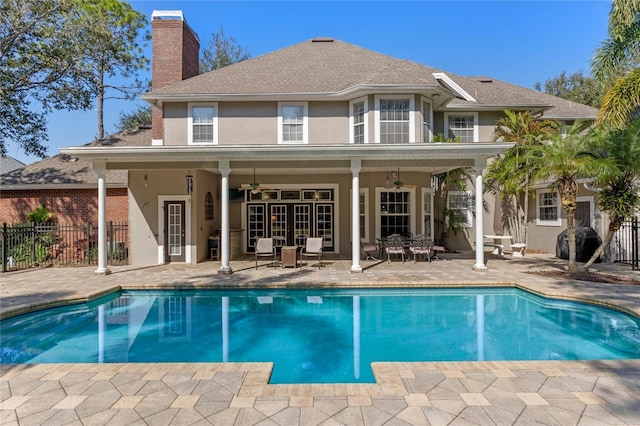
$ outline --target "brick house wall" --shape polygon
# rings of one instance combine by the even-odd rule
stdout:
[[[0,222],[9,224],[25,222],[28,214],[40,205],[44,205],[53,213],[53,217],[59,224],[98,223],[98,212],[97,189],[88,188],[84,189],[68,189],[4,190],[0,192]],[[107,221],[122,222],[128,222],[128,188],[107,188],[106,207]]]

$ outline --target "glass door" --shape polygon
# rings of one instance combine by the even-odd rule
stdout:
[[[247,243],[248,251],[253,252],[255,249],[256,239],[259,237],[266,237],[265,220],[265,210],[266,206],[263,204],[248,204],[247,207]]]
[[[165,201],[164,206],[165,236],[165,262],[183,262],[186,260],[185,249],[185,201]]]

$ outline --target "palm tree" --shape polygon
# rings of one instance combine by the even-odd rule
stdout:
[[[636,0],[614,0],[609,16],[609,24],[608,28],[609,38],[603,42],[592,61],[592,76],[607,90],[603,99],[598,118],[598,122],[607,122],[616,127],[622,126],[633,118],[640,106],[640,2]]]
[[[607,160],[606,169],[593,180],[592,184],[600,189],[599,193],[598,206],[609,214],[609,224],[607,234],[600,246],[584,266],[586,270],[598,259],[609,245],[615,233],[621,226],[624,221],[632,217],[640,206],[640,119],[636,119],[626,127],[618,130],[606,125],[594,130],[594,137],[591,141],[591,153],[603,160]]]
[[[595,164],[584,155],[586,138],[582,133],[583,128],[582,123],[576,121],[566,134],[554,135],[549,142],[531,146],[528,156],[536,171],[535,180],[550,181],[558,190],[561,201],[561,206],[567,213],[567,234],[569,250],[569,262],[567,271],[573,273],[579,270],[576,260],[575,213],[577,203],[578,179],[582,176],[588,176]]]
[[[501,118],[496,124],[494,132],[494,139],[498,141],[515,142],[516,146],[506,151],[504,155],[499,157],[489,164],[485,177],[485,190],[500,197],[502,215],[501,219],[504,226],[517,242],[527,243],[526,225],[528,222],[528,204],[531,178],[534,172],[531,164],[527,164],[528,158],[525,154],[529,146],[539,144],[544,140],[547,140],[559,132],[558,122],[547,120],[537,121],[530,112],[516,112],[504,110],[505,117]]]

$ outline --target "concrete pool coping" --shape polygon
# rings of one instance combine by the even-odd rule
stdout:
[[[608,361],[537,361],[414,363],[373,363],[376,384],[269,385],[271,363],[71,364],[2,365],[0,381],[0,424],[35,424],[76,422],[100,424],[146,423],[159,424],[446,424],[640,424],[640,359]],[[488,272],[472,272],[473,259],[462,255],[431,263],[363,262],[363,274],[351,274],[349,261],[328,259],[325,267],[293,269],[259,267],[256,271],[253,259],[230,262],[235,274],[217,275],[218,262],[207,262],[196,265],[168,265],[145,267],[114,267],[111,276],[96,276],[91,268],[55,268],[3,274],[0,284],[1,318],[56,304],[90,300],[120,289],[220,288],[415,287],[515,286],[547,297],[590,302],[640,316],[640,286],[585,283],[533,275],[526,272],[562,266],[563,262],[546,255],[529,255],[522,259],[489,257]],[[595,269],[640,279],[640,271],[631,271],[630,266],[598,264]]]

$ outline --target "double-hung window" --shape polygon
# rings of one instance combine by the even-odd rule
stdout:
[[[188,122],[188,144],[218,144],[217,132],[218,128],[217,104],[213,103],[203,104],[199,104],[193,103],[188,106],[189,111]]]
[[[560,205],[558,193],[557,191],[550,189],[542,189],[536,191],[537,209],[537,213],[536,224],[543,226],[561,226]]]
[[[367,112],[367,102],[366,98],[360,98],[350,102],[350,111],[351,143],[358,144],[363,144],[368,142],[367,139],[366,116]]]
[[[278,108],[279,112],[278,117],[278,139],[279,143],[287,144],[292,143],[308,143],[308,103],[302,102],[300,103],[279,103]]]
[[[432,112],[431,103],[424,98],[422,101],[422,140],[424,143],[428,143],[432,141],[433,132],[432,125]]]
[[[409,143],[415,141],[415,134],[413,120],[414,114],[413,97],[386,97],[376,96],[376,142],[384,144],[396,144]]]
[[[447,219],[456,223],[449,223],[450,226],[455,225],[459,225],[467,228],[472,226],[473,220],[472,210],[473,208],[473,199],[470,193],[462,191],[450,191],[448,194],[448,203],[449,215]]]
[[[445,127],[447,134],[447,138],[456,139],[464,143],[476,142],[479,140],[477,118],[477,113],[468,114],[454,113],[445,113]]]

